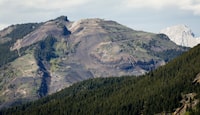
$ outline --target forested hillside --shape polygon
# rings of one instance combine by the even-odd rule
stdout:
[[[134,77],[130,76],[128,77],[104,78],[92,79],[78,83],[77,83],[72,86],[50,96],[48,96],[35,102],[28,103],[24,105],[1,111],[0,114],[7,115],[13,114],[18,115],[45,115],[49,114],[53,115],[70,114],[132,114],[136,115],[139,114],[150,115],[160,113],[172,113],[176,111],[176,113],[180,113],[195,114],[200,115],[200,104],[198,104],[200,97],[199,75],[200,71],[200,44],[192,49],[188,52],[173,60],[166,65],[159,68],[154,71],[149,73],[146,75],[138,77]],[[185,107],[187,109],[181,109]],[[187,96],[192,95],[194,96]]]

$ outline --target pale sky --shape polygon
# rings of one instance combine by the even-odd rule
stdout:
[[[69,21],[75,21],[80,19],[91,18],[100,18],[108,20],[113,20],[119,23],[132,28],[136,30],[140,30],[152,32],[157,33],[162,29],[166,27],[175,25],[180,24],[184,24],[190,27],[196,36],[200,36],[200,0],[0,0],[0,30],[10,25],[14,24],[18,24],[32,22],[43,22],[52,19],[54,19],[59,16],[63,15],[68,16]]]

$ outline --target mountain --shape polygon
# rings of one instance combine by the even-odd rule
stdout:
[[[17,114],[24,115],[44,115],[49,114],[53,115],[64,114],[81,114],[79,115],[88,114],[124,114],[139,115],[137,114],[150,115],[156,114],[163,115],[169,114],[180,115],[200,115],[200,105],[199,101],[200,97],[200,61],[199,63],[200,55],[200,44],[182,55],[171,61],[164,66],[160,67],[154,71],[142,76],[138,77],[126,77],[104,78],[96,78],[77,83],[61,91],[50,96],[45,97],[37,101],[25,104],[24,105],[7,109],[1,111],[0,114],[5,115]]]
[[[200,38],[195,37],[195,36],[191,29],[185,25],[178,25],[169,27],[166,28],[161,30],[160,33],[166,34],[170,39],[171,40],[177,44],[178,45],[189,47],[193,47],[200,43]]]
[[[56,92],[77,82],[93,78],[118,76],[131,75],[139,76],[144,74],[149,71],[151,71],[172,59],[188,49],[177,45],[168,39],[170,38],[163,34],[157,34],[134,30],[124,26],[114,21],[99,19],[83,19],[75,22],[69,21],[66,16],[62,16],[55,19],[40,23],[35,23],[19,24],[10,26],[1,31],[0,32],[0,101],[1,105],[0,108],[9,105],[13,105],[29,100],[33,100]]]

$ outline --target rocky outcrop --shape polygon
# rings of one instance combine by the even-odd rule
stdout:
[[[188,109],[192,109],[191,110],[195,108],[199,102],[199,101],[200,100],[196,99],[196,95],[198,94],[195,93],[191,93],[183,95],[182,94],[182,99],[180,103],[182,103],[182,106],[176,109],[176,111],[172,114],[175,115],[185,115],[186,111],[188,111]]]
[[[195,80],[194,78],[193,83],[200,83],[200,73],[198,75],[197,73]]]

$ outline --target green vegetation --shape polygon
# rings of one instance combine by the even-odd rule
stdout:
[[[170,50],[166,50],[158,53],[150,52],[148,53],[152,53],[151,54],[156,56],[160,58],[165,60],[165,62],[169,62],[171,60],[175,58],[173,57],[177,57],[183,53],[183,51],[171,49]]]
[[[197,93],[196,99],[200,99],[200,88],[198,83],[194,83],[193,81],[198,73],[200,73],[200,65],[199,61],[200,57],[200,44],[198,46],[192,49],[188,52],[177,58],[173,60],[166,65],[158,69],[143,76],[137,77],[104,78],[92,79],[78,83],[57,93],[39,100],[35,102],[28,103],[21,106],[14,107],[9,109],[2,110],[0,114],[5,115],[9,115],[13,114],[18,115],[44,115],[49,114],[53,115],[70,114],[135,114],[133,115],[139,114],[150,115],[160,113],[170,113],[175,111],[175,109],[181,106],[182,95],[190,93]],[[196,109],[188,108],[186,113],[188,114],[200,115],[200,104],[197,104]]]
[[[37,75],[37,73],[38,67],[35,58],[34,60],[33,52],[31,53],[27,53],[26,51],[26,54],[18,58],[6,65],[0,68],[0,94],[1,92],[0,98],[0,102],[6,102],[17,99],[26,97],[27,96],[36,96],[37,91],[39,86],[40,86],[40,77],[35,75]],[[31,76],[35,76],[34,78]],[[28,79],[30,80],[27,80]]]
[[[57,55],[59,55],[59,57],[63,57],[68,53],[68,49],[69,49],[67,44],[65,40],[64,42],[63,38],[60,42],[56,42],[55,46],[56,54]]]
[[[13,26],[16,26],[16,29],[15,29],[10,33],[6,36],[12,38],[16,40],[16,39],[20,39],[29,33],[38,28],[40,24],[36,23],[28,23],[24,24],[18,24]]]
[[[29,24],[25,24],[13,25],[16,26],[16,30],[15,28],[12,32],[5,36],[6,37],[10,38],[12,39],[0,45],[0,67],[5,64],[7,64],[7,63],[12,61],[18,57],[18,55],[17,51],[10,51],[10,49],[14,44],[17,40],[22,38],[29,33],[34,30],[40,25],[36,23],[27,23]],[[21,48],[23,49],[20,49],[21,54],[23,55],[26,48]]]
[[[9,62],[10,62],[18,57],[18,55],[17,51],[10,51],[10,47],[13,45],[10,41],[6,43],[0,45],[0,52],[1,50],[0,55],[0,60],[1,58],[0,63],[0,67],[5,64]]]
[[[48,37],[44,39],[46,40],[41,41],[36,44],[36,48],[34,52],[34,56],[37,61],[38,67],[39,65],[39,70],[43,72],[41,85],[38,91],[39,96],[42,97],[47,95],[48,91],[48,87],[50,80],[50,73],[49,73],[47,68],[46,67],[48,63],[49,63],[52,58],[56,58],[55,49],[54,50],[54,45],[57,41],[56,38],[52,37],[53,36],[48,36]]]
[[[54,46],[57,41],[56,38],[52,37],[53,36],[49,36],[44,40],[36,43],[26,47],[20,49],[21,53],[22,51],[22,56],[19,57],[17,53],[15,58],[12,59],[10,63],[6,65],[6,64],[2,67],[0,69],[1,74],[0,75],[0,93],[3,95],[0,95],[1,98],[0,101],[5,101],[5,102],[9,100],[9,98],[14,99],[12,100],[19,98],[19,93],[15,93],[21,91],[21,92],[26,89],[26,95],[32,94],[34,96],[39,93],[39,95],[43,96],[46,95],[48,88],[47,90],[48,81],[49,83],[48,76],[49,76],[47,72],[46,65],[44,64],[48,64],[51,59],[56,57],[57,55],[55,52]],[[25,81],[27,82],[22,84],[20,83],[16,83],[15,87],[13,84],[15,82],[9,82],[20,78],[22,79],[28,77],[36,76],[36,77],[38,71],[40,71],[44,72],[42,78],[41,84],[39,78],[37,81],[36,79],[33,81],[29,79],[29,80]],[[14,54],[13,53],[9,51],[6,53],[12,56]],[[32,86],[31,85],[33,84],[30,83],[34,82],[36,84]],[[8,94],[3,93],[7,90]],[[23,87],[20,86],[24,85],[23,86]],[[57,63],[52,63],[55,64]]]
[[[166,37],[166,36],[158,34],[159,35],[156,35],[154,39],[150,40],[148,44],[142,44],[141,47],[147,50],[149,55],[155,56],[162,59],[166,62],[168,62],[176,57],[182,54],[183,52],[188,50],[190,48],[184,47],[175,48],[174,43],[172,42],[170,43]],[[169,47],[169,49],[165,49],[165,47]],[[180,50],[177,50],[178,49]]]
[[[54,54],[55,48],[54,50],[54,45],[57,40],[53,37],[52,36],[48,36],[46,39],[37,43],[39,45],[37,45],[35,50],[34,55],[36,59],[36,60],[41,61],[50,61],[51,58],[55,58],[56,56],[55,52]]]
[[[31,68],[25,68],[27,69],[21,68],[25,66],[23,65],[30,64],[28,63],[19,64],[23,61],[15,60],[17,61],[13,61],[19,57],[19,56],[17,51],[10,51],[10,49],[14,44],[17,40],[22,38],[29,33],[33,31],[39,27],[39,24],[33,23],[30,23],[26,24],[21,24],[10,26],[14,28],[11,32],[2,38],[0,39],[10,39],[6,41],[1,43],[0,46],[0,90],[1,96],[0,94],[1,99],[0,100],[1,102],[6,101],[4,98],[12,98],[13,99],[17,97],[17,93],[13,98],[9,96],[12,94],[10,93],[6,94],[2,94],[4,90],[14,93],[11,91],[14,87],[15,89],[17,86],[12,84],[10,81],[16,77],[17,76],[23,77],[22,76],[22,71],[25,71]],[[20,49],[22,58],[24,57],[22,56],[28,53],[26,52],[29,47],[25,47]],[[26,73],[26,75],[31,75],[27,73]],[[31,66],[32,65],[28,65],[25,67],[29,66]],[[28,61],[28,60],[26,60],[22,62]],[[32,59],[29,58],[29,61]],[[7,89],[12,89],[10,90],[6,90]],[[11,99],[7,99],[9,100]],[[10,63],[11,62],[13,63]]]

